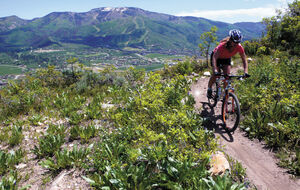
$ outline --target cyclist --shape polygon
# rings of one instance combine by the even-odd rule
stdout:
[[[235,29],[229,31],[229,36],[223,39],[220,43],[213,51],[211,54],[211,63],[213,71],[212,77],[211,75],[208,85],[207,96],[209,98],[211,98],[212,94],[212,86],[216,80],[216,73],[220,73],[220,69],[222,69],[224,73],[222,74],[230,74],[231,64],[231,57],[238,53],[239,53],[242,59],[245,77],[248,77],[248,64],[245,53],[244,49],[240,43],[242,39],[242,36],[240,31]]]

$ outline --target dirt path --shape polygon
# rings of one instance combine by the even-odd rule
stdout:
[[[222,128],[221,111],[221,103],[219,102],[215,108],[211,109],[207,103],[206,92],[207,88],[207,84],[209,79],[208,77],[201,77],[196,83],[192,85],[191,94],[195,97],[196,103],[196,108],[200,110],[201,115],[209,120],[207,127],[215,130],[215,135],[220,137],[219,142],[220,146],[223,146],[226,153],[237,160],[242,163],[243,167],[245,167],[247,175],[251,183],[255,185],[258,190],[300,190],[300,179],[294,180],[290,178],[291,176],[286,173],[284,169],[278,167],[276,164],[277,161],[273,153],[266,149],[265,149],[263,144],[257,141],[252,141],[245,137],[245,133],[238,128],[234,134],[230,135],[225,132]]]

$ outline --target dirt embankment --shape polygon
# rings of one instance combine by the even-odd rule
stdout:
[[[215,135],[219,137],[219,142],[220,146],[224,147],[224,151],[229,155],[240,162],[246,169],[247,176],[251,183],[255,185],[257,189],[262,190],[300,190],[300,179],[291,179],[291,177],[284,169],[277,166],[276,164],[278,160],[275,158],[274,154],[264,147],[264,144],[256,140],[252,141],[245,136],[245,133],[238,128],[233,135],[228,135],[222,127],[221,112],[221,102],[219,102],[215,108],[210,108],[206,97],[207,85],[209,77],[201,77],[197,82],[192,85],[191,94],[195,97],[196,103],[196,108],[200,110],[201,115],[209,120],[207,127],[215,130]]]

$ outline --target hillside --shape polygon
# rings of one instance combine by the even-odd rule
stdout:
[[[11,19],[5,18],[0,19],[0,50],[3,51],[22,48],[36,48],[49,46],[53,44],[70,43],[87,45],[93,47],[98,47],[119,48],[128,47],[139,48],[154,51],[167,50],[173,50],[183,52],[190,52],[197,49],[200,34],[207,31],[213,26],[217,26],[219,29],[216,35],[220,38],[226,36],[229,29],[238,28],[243,32],[245,40],[259,37],[264,27],[260,23],[232,24],[214,21],[202,18],[190,17],[180,17],[147,11],[142,9],[130,7],[124,7],[122,8],[102,8],[92,9],[91,11],[82,13],[66,12],[54,12],[42,17],[27,21],[19,19],[12,24]]]
[[[25,25],[29,23],[29,21],[22,19],[16,16],[8,16],[10,17],[6,17],[0,18],[0,33],[9,31],[14,29]]]

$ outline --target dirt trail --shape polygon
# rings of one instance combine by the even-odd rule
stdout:
[[[276,164],[277,161],[273,153],[266,149],[262,143],[257,141],[252,141],[245,137],[245,133],[238,128],[234,134],[230,135],[226,133],[221,126],[222,122],[221,117],[221,103],[220,101],[214,109],[210,108],[206,97],[207,85],[209,78],[207,77],[201,77],[197,82],[193,84],[191,90],[191,94],[195,97],[196,103],[196,108],[200,110],[201,116],[209,120],[207,127],[215,130],[215,135],[220,137],[219,142],[220,146],[223,146],[226,153],[237,160],[242,163],[243,167],[245,167],[247,175],[251,183],[255,185],[258,190],[300,190],[300,179],[294,180],[290,178],[291,176],[286,173],[286,170],[279,168]]]

